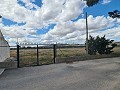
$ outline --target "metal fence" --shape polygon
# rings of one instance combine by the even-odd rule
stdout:
[[[81,59],[81,57],[86,55],[85,46],[84,45],[76,44],[58,44],[57,47],[57,52],[56,59],[56,63],[67,62],[69,62],[79,60]]]
[[[55,48],[56,45],[52,45],[48,44],[50,45],[46,44],[47,45],[43,44],[45,45],[39,44],[40,45],[36,44],[26,44],[28,45],[24,44],[21,44],[13,47],[12,45],[10,52],[11,50],[10,54],[11,52],[11,57],[17,58],[18,63],[18,67],[32,66],[41,65],[51,64],[55,63],[56,56],[55,53],[56,53]]]
[[[78,59],[80,58],[78,57],[84,54],[85,54],[84,44],[83,46],[78,44],[74,45],[64,44],[20,44],[16,46],[12,46],[10,51],[11,57],[17,58],[18,63],[18,67],[33,66],[42,65],[53,64],[58,63],[65,62],[79,58]]]
[[[10,56],[16,58],[17,58],[18,66],[19,67],[32,66],[43,65],[59,63],[68,62],[78,61],[83,60],[96,58],[103,57],[107,57],[110,55],[105,55],[99,56],[101,55],[92,56],[86,55],[85,47],[84,45],[76,44],[20,44],[16,46],[10,46]],[[110,56],[114,55],[113,56],[119,55],[120,51],[119,47],[116,47],[113,51],[115,52]]]

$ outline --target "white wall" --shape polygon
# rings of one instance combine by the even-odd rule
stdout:
[[[2,62],[8,58],[10,57],[10,48],[8,43],[4,38],[0,29],[0,62]]]

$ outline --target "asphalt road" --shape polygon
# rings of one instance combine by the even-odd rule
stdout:
[[[84,61],[75,62],[70,64],[64,64],[66,63],[60,64],[51,65],[32,67],[27,67],[16,69],[10,70],[6,70],[0,77],[0,90],[120,90],[120,57],[118,58],[111,58],[94,60]]]

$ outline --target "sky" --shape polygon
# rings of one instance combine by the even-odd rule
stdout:
[[[85,14],[87,11],[88,15],[88,23],[89,35],[95,36],[100,35],[98,36],[103,36],[105,35],[107,39],[111,39],[116,41],[116,42],[120,41],[120,19],[114,18],[116,19],[111,19],[113,18],[109,17],[108,12],[116,10],[120,10],[120,0],[100,0],[98,4],[94,5],[93,7],[89,7],[87,6],[85,1],[83,0],[0,0],[0,15],[2,16],[2,20],[0,22],[0,28],[5,38],[9,43],[11,45],[15,45],[17,41],[20,43],[30,43],[51,44],[55,43],[70,44],[85,44],[86,32]]]

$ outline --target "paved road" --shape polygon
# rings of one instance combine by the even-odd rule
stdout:
[[[85,61],[75,62],[71,64],[59,64],[43,66],[32,67],[28,67],[10,70],[6,70],[0,77],[0,90],[120,90],[120,58],[108,58],[106,59],[102,59]]]

